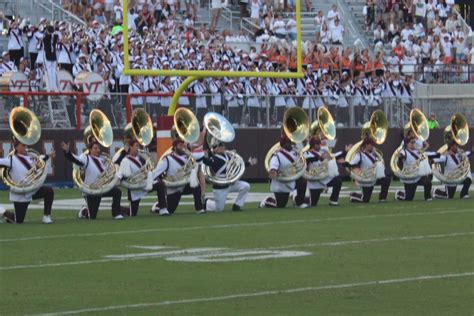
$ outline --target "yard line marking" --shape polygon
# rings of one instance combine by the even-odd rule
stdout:
[[[359,287],[396,284],[420,281],[426,281],[444,279],[470,277],[474,276],[474,272],[466,272],[462,273],[453,273],[437,275],[426,275],[394,279],[376,280],[352,283],[334,284],[310,287],[273,290],[249,293],[240,293],[221,296],[194,298],[147,303],[143,303],[123,305],[119,305],[73,310],[39,314],[35,316],[50,316],[69,315],[85,313],[102,312],[117,310],[143,308],[162,306],[187,304],[230,300],[237,299],[286,294],[291,294],[305,292],[352,288]]]
[[[89,233],[69,234],[42,236],[38,236],[4,239],[0,239],[0,242],[10,242],[36,240],[67,238],[104,236],[128,234],[149,233],[159,232],[180,231],[187,231],[209,229],[236,228],[243,227],[252,227],[276,225],[287,224],[312,223],[337,221],[371,219],[376,218],[405,217],[418,216],[452,214],[461,213],[473,213],[474,211],[470,208],[465,208],[452,211],[435,211],[407,213],[378,214],[370,215],[323,218],[311,219],[262,222],[239,223],[235,224],[225,224],[202,226],[179,227],[165,228],[159,228],[138,230],[120,231],[113,231],[97,233]]]
[[[367,244],[396,241],[406,241],[428,239],[446,238],[467,235],[473,235],[474,232],[456,232],[458,233],[442,234],[437,234],[422,236],[406,236],[387,238],[375,239],[344,241],[326,242],[310,244],[294,245],[283,246],[263,248],[257,248],[252,250],[271,249],[281,249],[303,247],[318,247],[316,246],[326,247],[339,246],[353,244]],[[6,266],[0,267],[0,271],[4,271],[24,269],[56,267],[77,265],[101,263],[116,261],[141,260],[148,259],[153,259],[157,257],[157,255],[152,256],[109,256],[104,259],[88,260],[64,262],[37,264]],[[220,248],[212,248],[216,250]]]
[[[289,249],[293,248],[316,247],[321,247],[342,246],[356,244],[361,244],[380,243],[394,241],[407,241],[429,239],[445,238],[452,237],[474,235],[474,232],[460,232],[456,233],[440,234],[412,236],[393,237],[376,239],[358,240],[349,240],[330,242],[312,243],[300,244],[296,244],[283,246],[269,247],[264,249]]]

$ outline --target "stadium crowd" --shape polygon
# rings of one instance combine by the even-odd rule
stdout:
[[[246,118],[246,124],[254,126],[267,117],[266,107],[271,106],[271,122],[280,123],[286,107],[298,105],[309,111],[325,104],[329,106],[339,122],[345,125],[349,123],[349,107],[353,105],[356,123],[363,123],[364,115],[382,106],[385,97],[411,107],[415,81],[420,79],[419,65],[433,59],[434,50],[440,51],[434,67],[444,66],[458,60],[454,54],[447,60],[447,50],[441,43],[437,46],[429,45],[430,59],[425,56],[423,43],[429,40],[439,42],[439,35],[421,37],[411,29],[411,22],[407,21],[404,29],[392,35],[395,45],[390,56],[385,57],[382,50],[376,50],[373,58],[367,50],[342,46],[343,31],[335,4],[326,16],[319,11],[314,22],[321,25],[314,41],[308,41],[303,44],[303,61],[305,78],[297,80],[242,78],[235,80],[228,78],[216,78],[200,79],[186,90],[196,97],[181,97],[179,105],[194,107],[199,118],[210,108],[225,112],[232,123],[239,124]],[[194,27],[195,18],[188,7],[183,21],[177,18],[178,7],[168,2],[158,10],[153,1],[142,0],[131,6],[128,15],[130,67],[136,69],[171,69],[286,72],[296,70],[296,51],[294,19],[290,14],[286,22],[280,13],[274,19],[271,5],[265,15],[259,8],[259,22],[261,27],[255,34],[256,42],[251,42],[243,32],[235,37],[229,29],[218,32],[204,24]],[[44,78],[48,76],[51,90],[59,89],[54,85],[57,69],[64,69],[75,77],[84,72],[98,72],[104,79],[110,92],[123,93],[166,93],[166,96],[139,96],[130,98],[132,106],[148,105],[157,116],[166,113],[171,99],[168,95],[180,85],[183,79],[178,77],[127,76],[123,74],[124,60],[121,5],[115,0],[111,11],[110,2],[95,6],[86,27],[68,24],[64,21],[51,22],[43,18],[37,26],[12,21],[9,26],[9,51],[2,52],[0,74],[18,70],[24,72],[29,78],[32,91],[42,89]],[[420,75],[433,74],[433,80],[442,80],[445,68],[428,69],[430,64],[426,63]],[[438,26],[440,34],[448,34],[453,41],[461,36],[455,23],[454,29]],[[464,60],[474,62],[474,50],[470,46],[464,51]],[[248,43],[249,50],[233,48],[233,42]],[[341,37],[324,34],[327,28],[332,35],[336,27]],[[30,56],[23,56],[25,44]],[[382,22],[380,18],[376,31]],[[393,30],[390,23],[387,30]],[[120,101],[124,106],[124,97]]]

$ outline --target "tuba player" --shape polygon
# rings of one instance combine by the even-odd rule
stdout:
[[[464,159],[468,159],[471,154],[469,151],[465,152],[460,151],[457,143],[453,140],[448,143],[448,151],[444,154],[439,157],[434,159],[434,162],[437,163],[443,164],[445,169],[444,172],[447,173],[457,168],[459,164],[461,164]],[[456,191],[456,184],[446,184],[444,189],[434,189],[434,198],[441,199],[453,199]],[[460,199],[468,199],[470,195],[468,195],[470,186],[472,182],[472,176],[470,171],[468,175],[461,184],[462,188],[460,194]]]
[[[107,169],[106,163],[101,156],[101,147],[95,138],[91,137],[87,145],[89,152],[88,154],[84,153],[80,155],[73,154],[70,150],[69,144],[62,142],[60,147],[63,149],[66,159],[79,166],[84,170],[84,184],[88,185],[94,183]],[[85,198],[87,203],[87,208],[80,209],[79,218],[96,219],[102,197],[112,197],[112,215],[114,219],[119,220],[123,219],[122,208],[120,204],[122,193],[118,187],[115,186],[107,192],[101,195],[89,195],[85,194]]]
[[[17,193],[10,190],[10,199],[13,203],[15,212],[4,211],[1,215],[6,222],[11,223],[23,223],[25,218],[28,207],[32,200],[43,199],[44,203],[42,222],[46,224],[52,223],[51,214],[52,206],[54,198],[54,192],[52,188],[43,185],[38,190],[22,193]],[[0,159],[0,166],[7,168],[11,179],[15,182],[19,182],[27,177],[27,176],[35,167],[36,161],[27,152],[27,146],[14,137],[13,138],[13,144],[14,152],[11,156]],[[55,156],[54,150],[48,155],[40,155],[39,158],[46,162],[51,157]]]

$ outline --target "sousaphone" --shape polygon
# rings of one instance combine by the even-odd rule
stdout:
[[[346,155],[345,161],[350,162],[356,154],[359,154],[363,140],[367,137],[371,138],[378,146],[385,142],[388,130],[388,121],[383,111],[377,110],[373,112],[369,121],[363,124],[361,131],[361,140],[354,145],[348,152]],[[373,185],[378,179],[385,176],[385,171],[383,153],[377,148],[375,148],[375,153],[377,160],[372,166],[373,167],[362,170],[359,168],[349,168],[348,171],[352,179],[361,184]]]
[[[171,136],[173,140],[179,138],[188,143],[194,143],[199,139],[200,131],[199,123],[196,117],[192,111],[186,108],[179,108],[175,111],[174,118],[174,125],[171,130]],[[173,176],[165,175],[163,180],[167,187],[171,188],[184,186],[191,182],[191,174],[197,167],[196,161],[193,157],[191,152],[187,152],[188,158],[186,164],[181,167]],[[158,164],[168,155],[172,152],[172,147],[171,147],[165,151],[158,162]],[[193,175],[193,181],[197,181],[194,177]]]
[[[208,144],[211,148],[219,143],[219,142],[228,143],[233,141],[235,137],[235,130],[227,119],[223,116],[214,112],[209,112],[204,117],[204,125],[207,131],[206,140]],[[226,155],[230,157],[225,165],[226,173],[224,177],[217,177],[207,165],[203,164],[202,169],[204,175],[207,181],[214,184],[221,185],[229,185],[239,180],[245,171],[245,163],[242,157],[234,150],[225,150]]]
[[[305,111],[298,107],[292,107],[285,111],[282,126],[282,133],[286,135],[293,143],[300,144],[307,139],[309,132],[309,120]],[[296,180],[302,176],[306,169],[306,161],[302,150],[300,152],[298,159],[290,166],[285,170],[283,170],[278,173],[277,180],[283,182],[288,182]],[[264,165],[267,172],[270,172],[270,161],[272,157],[280,148],[279,142],[278,142],[270,148],[265,157]]]
[[[446,154],[448,149],[448,143],[453,141],[460,146],[466,145],[469,139],[469,129],[468,124],[464,116],[458,112],[451,116],[450,124],[444,129],[444,139],[445,145],[439,148],[437,152],[442,155]],[[457,166],[457,167],[449,172],[444,171],[444,166],[438,163],[432,164],[433,175],[445,185],[456,185],[462,183],[471,171],[469,158],[464,157]]]
[[[109,191],[117,184],[118,180],[116,175],[117,167],[112,161],[108,155],[104,153],[101,153],[101,157],[106,161],[106,168],[93,184],[84,184],[81,167],[74,164],[73,167],[73,180],[76,185],[84,194],[91,195],[101,195]],[[86,145],[93,141],[97,141],[102,146],[106,148],[110,147],[113,141],[113,131],[110,122],[103,112],[97,109],[93,109],[90,113],[89,118],[89,126],[85,129],[83,138]],[[86,149],[86,154],[89,152]]]
[[[122,181],[121,184],[128,189],[149,189],[152,184],[149,172],[151,172],[154,167],[150,156],[146,148],[151,142],[153,138],[153,125],[150,117],[143,108],[138,108],[133,111],[131,122],[126,125],[124,131],[124,142],[128,142],[131,138],[135,140],[145,149],[140,149],[138,155],[145,162],[138,172]],[[116,154],[114,158],[121,154],[124,149],[122,147]]]
[[[0,167],[0,177],[5,184],[10,188],[10,191],[21,194],[35,191],[42,186],[47,176],[45,161],[41,159],[41,155],[36,151],[28,147],[27,151],[27,155],[33,158],[34,164],[31,169],[29,169],[25,177],[19,181],[15,181],[11,178],[8,168]],[[41,125],[36,115],[31,111],[26,108],[20,106],[15,108],[10,112],[9,119],[9,126],[13,135],[13,139],[18,141],[26,145],[32,145],[38,142],[41,136]],[[13,149],[9,154],[8,157],[10,157],[16,153]]]
[[[407,180],[408,181],[419,177],[431,173],[427,157],[423,153],[417,161],[401,170],[397,164],[402,148],[403,150],[403,144],[396,149],[391,158],[390,162],[390,166],[395,176],[403,180]],[[429,138],[429,128],[427,118],[420,109],[415,108],[410,111],[409,121],[404,128],[404,136],[407,137],[411,133],[418,139],[425,141]]]
[[[310,131],[310,137],[317,137],[322,140],[334,140],[336,137],[336,127],[335,122],[329,110],[325,107],[319,107],[317,113],[317,119],[311,124]],[[303,177],[311,181],[315,181],[324,179],[331,175],[338,175],[338,169],[337,164],[333,156],[331,159],[327,159],[315,166],[311,168],[307,168],[304,173]],[[304,147],[304,151],[309,150],[309,145]]]

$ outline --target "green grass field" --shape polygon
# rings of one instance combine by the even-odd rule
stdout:
[[[149,206],[143,205],[137,218],[113,222],[109,209],[100,210],[97,221],[76,220],[76,210],[53,209],[53,225],[42,225],[40,209],[29,210],[25,225],[0,224],[0,315],[41,314],[144,315],[337,315],[474,315],[474,199],[424,202],[418,192],[417,201],[410,203],[393,202],[379,204],[375,194],[372,203],[365,205],[349,204],[347,197],[341,198],[339,207],[328,207],[326,197],[314,209],[299,209],[289,208],[281,210],[259,209],[256,202],[248,203],[242,213],[232,212],[228,207],[224,213],[194,214],[190,205],[181,206],[175,215],[164,218],[149,213]],[[56,190],[56,200],[79,199],[79,190]],[[253,192],[267,192],[268,185],[253,185]],[[0,203],[7,203],[8,192],[1,191]]]

